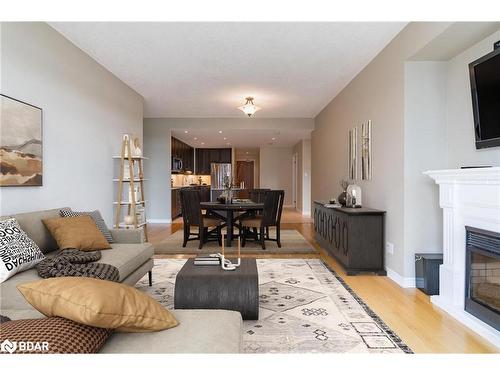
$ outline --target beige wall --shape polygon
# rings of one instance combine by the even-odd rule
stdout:
[[[387,255],[386,266],[399,274],[404,275],[404,220],[403,213],[404,193],[403,189],[404,129],[404,97],[405,61],[446,28],[449,23],[411,23],[337,96],[321,112],[315,119],[315,130],[312,134],[312,198],[326,200],[340,193],[339,181],[347,178],[347,144],[348,130],[371,118],[373,126],[373,179],[369,181],[356,180],[361,187],[363,205],[387,211],[386,218],[386,241],[394,243],[394,255]]]
[[[1,187],[1,212],[5,214],[68,206],[76,210],[100,210],[108,225],[112,225],[113,202],[117,185],[112,182],[114,166],[118,163],[111,158],[120,152],[122,133],[135,134],[142,138],[143,101],[142,97],[45,23],[24,22],[20,23],[1,23],[1,93],[43,108],[43,187]]]
[[[292,147],[260,147],[260,182],[261,188],[279,189],[285,191],[285,196],[284,205],[289,206],[292,204]]]
[[[338,180],[347,177],[347,135],[350,128],[357,126],[359,135],[361,123],[371,118],[373,126],[373,180],[355,182],[362,187],[363,205],[386,210],[386,241],[394,244],[394,254],[386,254],[386,266],[391,276],[404,285],[411,285],[414,279],[414,252],[442,252],[442,222],[436,185],[421,173],[428,169],[456,168],[462,165],[481,164],[499,165],[500,153],[497,149],[475,150],[468,70],[467,64],[492,50],[492,42],[499,39],[499,32],[484,39],[484,32],[492,28],[492,24],[410,23],[315,119],[316,129],[312,135],[312,191],[313,199],[326,199],[339,193]],[[453,53],[445,48],[453,44]]]

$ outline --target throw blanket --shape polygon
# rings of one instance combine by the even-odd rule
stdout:
[[[119,281],[119,272],[116,267],[108,264],[100,263],[91,263],[98,261],[101,257],[101,251],[85,252],[75,249],[69,249],[61,251],[53,257],[44,259],[36,266],[39,276],[43,278],[71,276],[80,277],[89,277],[112,281]]]

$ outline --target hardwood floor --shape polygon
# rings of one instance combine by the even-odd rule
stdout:
[[[282,224],[282,229],[296,229],[316,248],[320,251],[320,255],[286,254],[258,256],[261,258],[321,258],[344,279],[359,296],[417,353],[500,353],[495,347],[430,302],[429,296],[414,288],[402,288],[388,277],[369,275],[347,276],[340,265],[322,249],[314,240],[314,233],[311,218],[305,218],[297,212],[291,209],[284,209]],[[178,219],[173,224],[149,224],[149,240],[154,244],[160,242],[176,231],[182,229],[182,221]],[[189,256],[180,254],[175,256],[158,254],[157,258],[185,258]]]

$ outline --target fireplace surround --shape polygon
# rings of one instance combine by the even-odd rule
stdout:
[[[495,322],[483,316],[478,317],[471,301],[492,311],[491,307],[485,307],[484,298],[493,291],[496,287],[484,282],[478,290],[478,285],[474,285],[470,288],[467,272],[467,257],[472,256],[471,261],[474,267],[483,267],[480,263],[485,263],[479,250],[474,252],[467,251],[468,228],[474,231],[473,239],[478,240],[486,233],[500,234],[500,167],[487,168],[441,170],[424,172],[439,185],[439,204],[442,210],[443,226],[443,263],[440,267],[440,282],[439,295],[431,296],[432,303],[444,310],[465,325],[495,345],[500,348],[500,332],[495,326]],[[472,293],[472,298],[465,298]]]

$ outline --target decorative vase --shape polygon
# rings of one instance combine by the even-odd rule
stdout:
[[[347,200],[347,192],[344,190],[338,197],[337,199],[339,204],[342,206],[346,206]]]
[[[124,222],[126,225],[130,225],[134,224],[134,217],[131,215],[126,215],[124,218]]]

